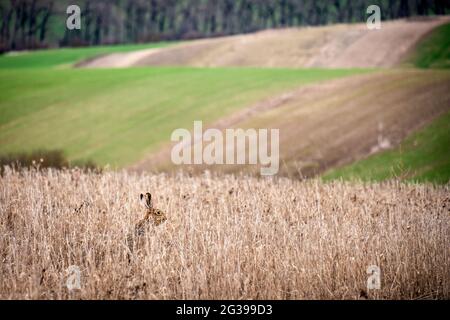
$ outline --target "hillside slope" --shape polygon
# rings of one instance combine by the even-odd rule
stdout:
[[[425,37],[419,42],[412,52],[411,56],[408,60],[409,63],[419,68],[423,68],[450,69],[450,24],[445,24],[434,29]]]
[[[363,72],[362,70],[322,70],[226,69],[175,68],[162,67],[158,68],[138,68],[106,70],[102,69],[28,70],[0,70],[0,155],[40,149],[54,149],[63,150],[70,161],[89,159],[100,165],[122,166],[131,164],[155,150],[160,144],[170,140],[170,133],[177,128],[191,126],[194,120],[201,119],[206,122],[211,122],[258,101],[304,84],[331,79]]]
[[[436,119],[429,125],[409,136],[396,148],[372,155],[367,158],[340,168],[333,169],[323,175],[323,179],[327,181],[335,179],[354,180],[377,181],[399,178],[404,180],[420,182],[429,181],[442,184],[450,183],[450,111],[448,113]]]
[[[381,30],[368,30],[364,23],[356,24],[343,24],[328,26],[271,30],[250,34],[211,39],[197,40],[142,54],[139,59],[128,59],[135,52],[114,57],[108,56],[98,58],[81,65],[85,67],[118,67],[164,65],[211,67],[246,66],[257,67],[313,67],[336,68],[369,67],[392,67],[403,61],[410,51],[420,39],[437,26],[450,21],[449,16],[440,18],[420,20],[400,20],[383,22]],[[131,62],[123,64],[121,60]]]
[[[215,128],[269,128],[280,129],[280,170],[283,175],[304,177],[322,173],[329,168],[351,163],[374,153],[397,146],[406,136],[427,124],[444,113],[450,111],[450,73],[442,71],[400,70],[391,70],[329,81],[324,83],[309,85],[268,100],[264,100],[247,109],[241,111],[211,126]],[[156,169],[175,169],[170,160],[171,147],[167,146],[157,154],[135,166],[137,170]],[[223,166],[190,166],[189,170],[200,171],[206,169],[230,172],[244,171],[259,172],[259,166],[248,167],[235,165]]]

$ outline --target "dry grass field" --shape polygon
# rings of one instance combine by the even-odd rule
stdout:
[[[358,299],[367,297],[371,299],[450,299],[450,293],[450,186],[412,185],[393,181],[379,184],[322,183],[318,180],[296,181],[285,179],[261,179],[239,176],[212,176],[207,173],[200,176],[135,174],[123,172],[83,173],[77,170],[17,171],[7,169],[0,180],[0,298],[49,299],[245,299]],[[140,247],[130,251],[126,243],[127,234],[144,214],[138,200],[139,192],[152,191],[156,207],[168,213],[168,220],[159,227],[149,227]],[[367,291],[367,267],[375,264],[381,268],[381,289]],[[81,269],[81,289],[70,291],[66,288],[67,270],[73,264]]]

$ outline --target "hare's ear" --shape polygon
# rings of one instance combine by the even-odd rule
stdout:
[[[145,196],[146,204],[146,205],[148,208],[152,208],[151,194],[147,192]]]
[[[140,201],[142,201],[144,196],[142,193],[141,193],[139,197]]]

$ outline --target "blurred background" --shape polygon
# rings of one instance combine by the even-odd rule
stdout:
[[[171,132],[177,128],[192,130],[194,120],[202,120],[207,128],[280,128],[280,175],[298,179],[318,176],[325,180],[340,179],[381,180],[395,178],[410,181],[449,183],[450,172],[450,1],[442,0],[327,1],[293,0],[183,0],[122,0],[102,1],[0,0],[0,165],[19,164],[26,166],[106,168],[139,171],[169,171],[181,169],[170,162]],[[215,166],[197,165],[181,168],[193,173],[211,170],[232,173],[258,174],[259,166]],[[368,5],[378,5],[381,10],[381,30],[371,30],[366,26]],[[81,10],[81,29],[69,30],[66,26],[68,5],[78,5]]]

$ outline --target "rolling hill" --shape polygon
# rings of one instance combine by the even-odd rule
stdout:
[[[0,56],[0,155],[40,149],[62,149],[70,161],[92,160],[99,165],[136,170],[174,170],[169,158],[171,132],[177,128],[192,128],[193,120],[202,120],[208,127],[281,128],[281,174],[293,177],[305,177],[332,172],[328,177],[337,178],[348,175],[342,171],[332,171],[389,150],[398,155],[397,149],[405,138],[423,129],[450,111],[450,73],[445,70],[419,70],[414,67],[439,69],[446,66],[449,46],[445,40],[448,33],[448,16],[434,19],[385,22],[381,31],[367,32],[362,24],[264,31],[255,34],[177,43],[52,50]],[[445,153],[439,153],[441,159],[424,179],[435,181],[440,172],[447,172],[450,162]],[[432,162],[416,162],[407,169],[420,173]],[[223,166],[219,170],[255,172],[256,168]],[[398,161],[387,157],[383,165],[388,169],[397,165]],[[377,68],[356,68],[334,69],[338,66],[368,66]],[[446,130],[438,130],[441,134],[438,141],[446,141]],[[356,171],[361,175],[371,175],[360,168]],[[201,171],[206,167],[198,166],[188,170]],[[438,181],[447,182],[445,173]],[[428,159],[436,153],[427,153]],[[303,66],[324,68],[298,68]],[[178,64],[182,66],[160,66]]]
[[[305,86],[271,99],[260,102],[210,126],[214,128],[267,128],[280,129],[280,173],[291,177],[309,177],[320,174],[329,169],[351,163],[384,150],[395,148],[405,137],[429,124],[438,117],[450,111],[450,73],[445,71],[389,70],[344,78]],[[175,169],[170,160],[171,144],[156,155],[152,155],[149,159],[138,164],[135,169]],[[249,171],[257,173],[260,166],[205,166],[195,165],[188,168],[192,171],[201,171],[206,169],[230,172]],[[448,166],[450,159],[444,159],[445,165]],[[386,161],[385,166],[389,167],[390,163]]]
[[[102,57],[87,62],[80,65],[86,67],[114,67],[176,65],[181,66],[212,67],[267,67],[290,68],[350,68],[393,67],[404,61],[421,39],[436,27],[450,21],[448,17],[440,17],[417,20],[412,19],[408,20],[384,21],[380,30],[368,30],[365,24],[344,24],[315,27],[268,30],[255,33],[219,38],[190,41],[166,48],[144,52],[138,59],[129,59],[129,64],[118,64],[118,60],[127,60],[127,55],[132,56],[136,53]]]
[[[170,139],[171,132],[176,128],[190,127],[194,120],[201,119],[208,123],[261,100],[304,84],[365,72],[359,69],[348,70],[210,69],[165,67],[161,68],[136,68],[115,70],[55,69],[0,69],[0,138],[1,154],[40,149],[60,149],[65,151],[69,160],[91,160],[100,165],[110,164],[113,168],[130,165],[156,150],[160,144]]]

